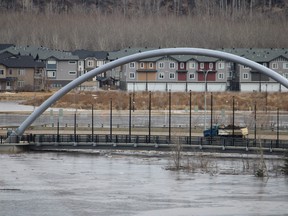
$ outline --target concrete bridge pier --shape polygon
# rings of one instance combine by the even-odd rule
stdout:
[[[28,148],[28,143],[26,144],[12,143],[6,144],[8,143],[4,144],[6,143],[2,144],[0,144],[0,154],[15,154],[25,152]]]

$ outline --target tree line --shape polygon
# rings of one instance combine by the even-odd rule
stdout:
[[[285,1],[279,0],[217,0],[213,1],[207,0],[108,0],[50,0],[46,1],[42,0],[0,0],[0,8],[6,7],[11,9],[0,12],[0,43],[12,43],[18,45],[33,45],[49,47],[53,49],[68,50],[82,49],[111,51],[129,47],[174,47],[233,48],[250,48],[287,48],[288,23],[285,11]],[[263,4],[263,9],[271,12],[263,12],[261,8],[254,6]],[[185,15],[181,12],[186,10]]]
[[[125,16],[133,16],[138,15],[138,16],[150,14],[165,14],[184,15],[193,14],[191,15],[200,14],[218,15],[220,14],[233,17],[245,14],[253,15],[256,11],[263,13],[263,12],[282,11],[286,14],[288,5],[287,0],[206,0],[0,0],[0,8],[3,10],[23,11],[27,12],[54,13],[71,12],[79,9],[86,12],[97,12],[113,14],[114,13],[121,13]]]

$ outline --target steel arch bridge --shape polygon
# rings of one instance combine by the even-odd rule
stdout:
[[[51,106],[58,100],[74,88],[80,85],[84,82],[96,76],[96,75],[112,69],[119,66],[135,61],[148,58],[160,56],[175,55],[198,55],[205,56],[214,57],[226,60],[244,65],[258,71],[263,74],[267,75],[287,88],[288,88],[288,80],[276,72],[266,67],[255,62],[239,56],[225,52],[208,49],[198,48],[163,48],[165,49],[160,49],[133,54],[113,61],[94,69],[72,81],[52,95],[52,96],[45,101],[28,116],[15,131],[12,132],[8,139],[12,137],[22,136],[26,129],[47,109]]]

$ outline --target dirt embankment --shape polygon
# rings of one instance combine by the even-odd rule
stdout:
[[[91,109],[93,103],[94,109],[110,109],[110,102],[112,102],[113,109],[122,110],[128,110],[131,96],[131,107],[135,109],[142,110],[148,109],[149,105],[149,92],[141,92],[129,93],[121,91],[110,91],[88,92],[74,92],[72,91],[63,97],[52,106],[56,107],[86,109]],[[278,107],[280,111],[288,111],[288,93],[262,93],[256,92],[252,93],[226,92],[218,92],[212,94],[208,92],[206,95],[207,109],[210,109],[211,105],[211,97],[213,100],[213,109],[221,109],[232,110],[233,104],[233,97],[235,110],[253,110],[256,102],[257,110],[266,110],[276,111]],[[8,93],[2,92],[4,93],[0,93],[0,101],[22,101],[23,104],[37,106],[39,105],[55,92],[30,92]],[[171,92],[171,109],[180,110],[189,109],[190,105],[190,92]],[[169,109],[169,93],[163,92],[151,92],[151,108],[155,110],[160,109]],[[192,92],[191,95],[192,109],[198,109],[200,110],[204,108],[205,94],[202,92]]]

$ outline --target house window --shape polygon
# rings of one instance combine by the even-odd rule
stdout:
[[[200,69],[204,69],[204,63],[200,63]]]
[[[25,76],[25,69],[19,69],[18,71],[18,75],[21,76]]]
[[[184,69],[185,67],[185,65],[182,61],[180,64],[180,69]]]
[[[135,68],[135,62],[130,62],[129,64],[129,68]]]
[[[225,67],[225,63],[223,62],[219,62],[218,65],[218,69],[224,69]]]
[[[189,69],[195,69],[196,67],[196,63],[194,62],[189,62]]]
[[[165,73],[161,72],[159,74],[159,79],[164,79],[164,74]]]
[[[24,87],[24,81],[18,81],[17,84],[18,87],[20,88]]]
[[[96,63],[96,67],[99,67],[103,65],[104,63],[104,61],[97,60]]]
[[[149,64],[149,68],[152,69],[153,67],[153,63],[150,62]]]
[[[7,87],[11,87],[11,82],[9,81],[7,81],[6,84]]]
[[[267,63],[263,63],[263,66],[267,67]]]
[[[12,69],[9,69],[9,75],[12,75],[13,73]]]
[[[0,69],[0,75],[4,75],[4,70],[2,69]]]
[[[173,73],[169,73],[169,78],[171,79],[175,79],[175,73],[171,72]]]
[[[189,73],[189,79],[195,79],[195,73]]]
[[[278,69],[278,63],[272,63],[272,69]]]
[[[76,75],[76,71],[69,71],[69,75]]]
[[[87,62],[87,66],[90,67],[94,67],[94,61],[92,60],[88,60]]]
[[[248,73],[243,73],[243,79],[248,79],[249,77]]]
[[[288,69],[288,63],[283,63],[283,69]]]
[[[209,69],[213,69],[213,63],[209,63]]]
[[[164,62],[159,62],[158,67],[159,65],[159,69],[163,69],[164,67]]]
[[[47,64],[56,64],[56,61],[54,60],[49,60],[48,59]]]
[[[56,67],[56,61],[54,60],[48,60],[47,63],[46,67],[48,68],[46,69],[56,69],[57,65]]]
[[[169,68],[172,69],[176,68],[175,67],[175,63],[174,62],[170,62],[169,64]]]
[[[224,73],[219,73],[218,75],[218,79],[224,79]]]
[[[140,64],[140,68],[143,69],[144,67],[144,63],[142,61]]]
[[[284,73],[284,76],[287,80],[288,78],[288,73]]]
[[[76,61],[70,61],[67,63],[72,64],[76,64]]]
[[[131,79],[135,79],[135,72],[130,72],[129,75],[130,80]]]
[[[56,71],[47,71],[47,77],[50,78],[56,77]]]
[[[249,69],[249,67],[245,65],[243,65],[243,69]]]

